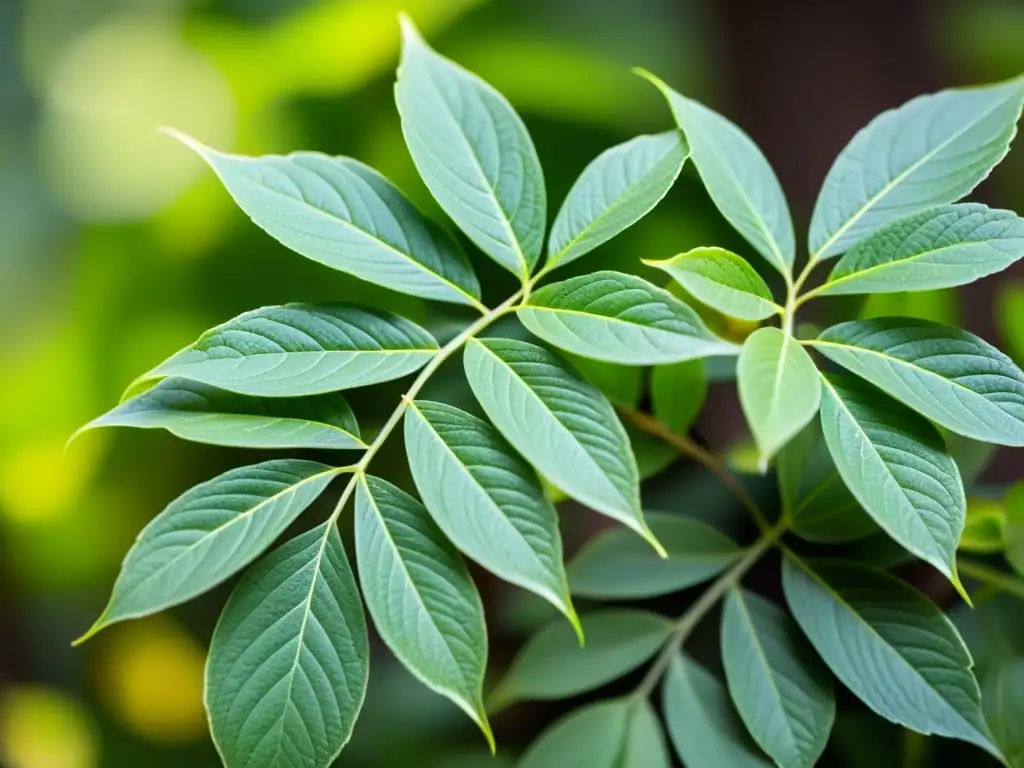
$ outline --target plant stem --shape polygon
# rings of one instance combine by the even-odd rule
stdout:
[[[673,657],[679,653],[687,639],[707,613],[721,600],[730,589],[738,585],[744,576],[777,541],[785,531],[786,526],[780,523],[764,532],[761,536],[747,551],[743,558],[717,579],[687,610],[678,620],[676,627],[657,658],[633,694],[638,700],[650,694],[667,669]]]
[[[711,471],[736,497],[750,513],[761,530],[766,531],[770,526],[764,513],[742,483],[723,463],[720,459],[688,438],[672,431],[663,423],[651,415],[631,409],[619,408],[620,412],[627,421],[646,433],[659,438],[682,454],[697,461]]]
[[[958,569],[963,575],[989,585],[998,590],[1012,594],[1018,597],[1024,598],[1024,580],[977,561],[968,558],[958,557]]]

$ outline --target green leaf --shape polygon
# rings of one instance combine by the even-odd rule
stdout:
[[[778,179],[765,157],[748,135],[730,121],[701,104],[676,92],[655,76],[641,71],[665,96],[675,119],[691,148],[691,156],[709,194],[721,213],[739,233],[783,275],[790,274],[795,254],[794,231],[787,203]]]
[[[574,557],[568,568],[569,580],[573,593],[582,597],[601,600],[644,599],[677,592],[708,580],[722,572],[738,558],[742,551],[730,538],[709,525],[679,514],[652,512],[645,515],[651,531],[665,547],[668,554],[667,559],[661,558],[634,536],[622,530],[609,530],[597,535]]]
[[[640,506],[638,472],[628,438],[612,406],[600,392],[577,376],[560,359],[542,347],[519,341],[494,338],[468,341],[463,359],[469,384],[488,417],[508,441],[552,484],[592,509],[617,520],[641,535],[660,553],[661,546],[645,524]]]
[[[624,425],[637,463],[639,477],[642,482],[655,476],[664,471],[678,460],[680,456],[676,448],[670,445],[660,438],[649,433],[627,421]]]
[[[561,611],[578,630],[579,623],[571,600],[562,559],[562,545],[555,508],[545,496],[534,470],[521,459],[492,425],[449,405],[418,400],[407,408],[405,418],[405,441],[411,471],[425,506],[442,531],[464,554],[500,578],[538,594]]]
[[[606,362],[567,353],[563,351],[563,355],[582,376],[604,394],[614,403],[630,409],[638,407],[643,394],[644,380],[644,368]]]
[[[605,609],[581,616],[587,644],[581,648],[572,629],[561,621],[550,624],[532,637],[516,656],[506,674],[489,697],[490,708],[495,711],[521,700],[543,700],[567,698],[601,687],[632,671],[652,657],[670,635],[675,625],[660,615],[635,609]]]
[[[289,397],[318,394],[374,384],[406,376],[422,367],[436,354],[438,343],[424,330],[405,318],[378,310],[344,304],[289,304],[252,310],[204,333],[198,340],[144,375],[144,379],[179,376],[240,394],[271,397]]]
[[[919,592],[895,577],[852,563],[837,561],[818,561],[812,567],[788,556],[783,566],[783,584],[787,602],[798,623],[836,677],[878,715],[918,732],[966,740],[996,754],[981,715],[978,685],[971,670],[972,662],[966,647],[948,618]]]
[[[316,462],[297,460],[276,460],[234,469],[198,485],[176,498],[144,528],[125,558],[107,607],[80,643],[114,622],[149,615],[190,600],[228,579],[262,554],[323,491],[339,470]]]
[[[654,416],[672,431],[680,435],[686,435],[703,407],[707,394],[708,384],[704,360],[694,360],[654,367],[651,374],[651,402]]]
[[[890,537],[944,574],[969,601],[957,575],[956,552],[966,513],[965,493],[956,464],[946,449],[939,433],[929,422],[872,387],[850,377],[823,377],[822,427],[826,442],[838,472],[855,498]]]
[[[958,329],[926,321],[901,318],[879,318],[871,320],[845,322],[827,329],[811,343],[821,353],[950,431],[985,442],[1017,446],[1024,445],[1024,373],[1006,356],[976,336]]]
[[[541,253],[546,219],[546,194],[540,161],[524,124],[507,100],[483,80],[433,51],[423,40],[407,16],[401,16],[403,46],[395,94],[405,140],[420,175],[443,209],[481,250],[505,268],[523,277],[531,272]]]
[[[830,454],[818,421],[813,421],[780,451],[776,462],[780,491],[790,530],[805,540],[826,543],[850,542],[864,538],[878,531],[878,526],[852,495],[840,476]]]
[[[886,226],[859,243],[836,264],[826,283],[812,293],[819,295],[881,293],[933,290],[964,285],[1004,270],[1024,256],[1024,219],[1009,211],[992,210],[981,204],[959,204],[933,208]]]
[[[384,480],[363,474],[356,489],[356,544],[358,569],[367,606],[382,639],[407,669],[428,687],[453,701],[480,727],[493,751],[494,741],[481,696],[487,658],[487,637],[482,602],[464,562],[417,500]]]
[[[263,398],[245,397],[183,378],[168,378],[142,394],[123,402],[107,413],[90,422],[75,433],[72,440],[85,431],[103,427],[133,427],[149,429],[162,428],[183,439],[215,445],[252,448],[364,449],[366,445],[360,438],[356,419],[345,399],[337,393],[301,398]]]
[[[1004,501],[1006,513],[1006,558],[1010,564],[1020,575],[1024,576],[1024,483],[1016,483],[1008,493]]]
[[[1007,659],[996,665],[986,678],[982,698],[984,712],[995,741],[999,746],[1010,768],[1024,768],[1024,658],[1019,657],[1014,659]]]
[[[470,264],[456,242],[437,225],[427,220],[394,185],[373,169],[351,158],[330,156],[313,152],[299,152],[284,156],[247,157],[219,152],[178,131],[167,131],[201,156],[214,170],[241,209],[264,231],[292,250],[315,261],[393,290],[427,299],[479,306],[480,287]]]
[[[1001,552],[1006,548],[1008,541],[1006,530],[1006,513],[1002,503],[988,498],[968,496],[967,501],[965,524],[959,543],[959,551],[984,553],[989,554]]]
[[[517,315],[528,330],[550,344],[576,354],[609,362],[636,365],[672,363],[714,355],[736,354],[737,346],[715,336],[708,330],[694,310],[668,292],[638,277],[612,271],[601,271],[549,285],[532,294],[527,304],[517,310]]]
[[[641,260],[647,265],[665,271],[699,301],[728,316],[742,320],[757,321],[782,313],[782,307],[775,303],[768,285],[746,260],[734,253],[718,247],[699,247],[665,260]]]
[[[672,187],[690,152],[679,131],[674,130],[656,135],[639,136],[609,149],[602,153],[586,167],[569,192],[554,222],[549,240],[547,269],[570,262],[589,252],[631,226],[653,209]]]
[[[748,730],[761,747],[781,766],[813,767],[824,750],[835,718],[835,701],[831,677],[792,619],[776,605],[752,593],[734,588],[725,601],[721,636],[722,654],[729,691]]]
[[[842,151],[827,176],[814,210],[809,237],[812,262],[840,254],[883,226],[936,205],[954,202],[972,190],[1006,156],[1024,100],[1024,80],[1019,79],[988,87],[945,90],[935,94],[918,97],[895,109],[884,112],[858,133]]]
[[[324,768],[332,764],[349,738],[363,702],[369,670],[369,649],[365,620],[357,589],[337,528],[328,522],[284,544],[253,567],[235,588],[214,631],[207,665],[205,699],[215,744],[227,768],[263,765],[282,765]]]
[[[701,666],[683,654],[672,660],[664,682],[662,703],[669,733],[678,756],[688,768],[768,768],[770,764],[752,743],[722,684]]]
[[[529,749],[518,764],[519,768],[659,768],[669,768],[670,763],[661,728],[649,702],[621,699],[591,704],[569,713],[545,730]]]
[[[772,456],[802,429],[818,411],[821,394],[820,378],[814,363],[798,341],[790,335],[774,327],[765,327],[756,331],[746,339],[739,357],[738,368],[738,386],[741,405],[759,450],[761,472],[765,471]]]

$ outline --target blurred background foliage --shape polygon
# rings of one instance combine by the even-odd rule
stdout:
[[[292,255],[249,223],[198,159],[154,129],[172,124],[219,148],[254,154],[307,148],[357,157],[383,171],[427,210],[438,215],[403,146],[392,91],[398,44],[397,10],[407,10],[434,45],[498,86],[524,115],[544,163],[552,212],[584,165],[604,148],[638,133],[668,129],[670,120],[658,95],[628,71],[642,65],[745,125],[773,162],[790,196],[798,229],[806,226],[818,185],[838,149],[877,112],[939,87],[1006,78],[1024,72],[1024,4],[1017,0],[910,0],[764,3],[738,0],[1,0],[0,5],[0,506],[0,764],[6,768],[216,766],[201,702],[203,655],[226,588],[165,616],[113,627],[79,650],[69,645],[102,609],[122,556],[141,527],[180,491],[229,467],[257,460],[249,453],[180,443],[163,433],[91,433],[62,454],[73,429],[113,405],[130,380],[213,325],[247,309],[271,303],[348,299],[397,307],[442,335],[463,317],[456,310],[390,294]],[[347,766],[503,767],[563,705],[519,706],[497,720],[500,754],[492,761],[456,709],[421,687],[376,646],[369,702],[342,761]],[[908,314],[962,323],[1024,361],[1024,271],[1020,269],[967,289],[836,303],[851,314]],[[664,258],[698,245],[717,244],[750,253],[717,216],[689,166],[668,199],[638,227],[604,246],[580,267],[642,271],[638,258]],[[841,717],[827,764],[877,768],[939,764],[980,754],[910,738],[860,711]],[[744,524],[740,512],[712,478],[679,461],[645,490],[648,507],[682,510],[726,527]],[[481,576],[490,622],[493,665],[500,666],[546,612],[527,597]],[[729,382],[713,384],[695,433],[743,470],[745,433]],[[976,628],[976,654],[987,643],[1024,652],[1020,603],[997,603],[961,618]],[[974,197],[989,204],[1024,210],[1024,149],[1019,146]],[[353,404],[369,432],[392,409],[400,385],[354,393]],[[1000,453],[984,478],[995,487],[1018,478],[1021,451]],[[511,292],[510,279],[486,259],[475,259],[489,301]],[[568,508],[564,522],[569,549],[592,531],[593,519]],[[432,394],[457,403],[465,394],[456,366],[438,380]],[[652,464],[672,463],[661,445],[638,445]],[[402,481],[397,441],[383,457]],[[754,481],[754,489],[771,497],[771,481]],[[804,320],[826,323],[815,306]],[[679,598],[661,606],[678,614]]]

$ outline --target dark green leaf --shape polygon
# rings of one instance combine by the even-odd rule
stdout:
[[[651,399],[654,416],[676,434],[686,435],[703,407],[707,395],[708,383],[704,360],[693,360],[680,363],[658,366],[653,369],[651,376]]]

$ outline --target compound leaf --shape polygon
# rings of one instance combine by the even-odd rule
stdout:
[[[678,176],[690,151],[678,130],[655,135],[639,136],[603,152],[586,167],[569,192],[554,222],[549,240],[547,269],[575,260],[631,226],[653,209],[668,192]]]
[[[397,188],[375,170],[351,158],[330,156],[313,152],[299,152],[284,156],[248,157],[218,152],[179,132],[169,132],[196,152],[212,167],[238,205],[260,228],[295,252],[326,265],[393,290],[434,300],[479,306],[480,288],[472,267],[456,242],[435,224],[425,219]]]
[[[699,301],[729,317],[751,321],[763,320],[783,311],[774,301],[768,285],[746,260],[731,251],[716,247],[700,247],[661,261],[642,260],[649,266],[663,270]]]
[[[918,591],[897,578],[851,562],[819,561],[809,565],[787,556],[783,569],[783,585],[788,606],[802,629],[836,677],[878,715],[923,734],[935,734],[968,741],[998,755],[981,714],[979,686],[971,670],[972,660],[963,641],[948,618]]]
[[[955,433],[985,442],[1017,446],[1024,445],[1024,373],[1004,354],[979,338],[965,331],[929,321],[903,318],[878,318],[843,323],[828,328],[810,343],[820,352],[936,423]]]
[[[578,620],[568,591],[556,510],[545,494],[533,469],[520,458],[492,425],[452,406],[428,401],[417,401],[409,405],[405,417],[405,442],[412,474],[425,505],[442,531],[463,553],[499,577],[539,595],[556,607],[578,628]]]
[[[482,687],[487,657],[487,638],[482,602],[465,564],[417,500],[386,481],[363,474],[356,489],[356,544],[358,569],[368,609],[383,640],[403,664],[428,687],[453,701],[480,727],[493,750],[493,738],[482,700]]]
[[[840,254],[883,226],[933,206],[954,202],[970,192],[1007,153],[1024,100],[1024,80],[1019,79],[987,87],[947,90],[915,98],[896,109],[884,112],[862,129],[841,152],[827,176],[814,209],[809,236],[809,249],[814,261]]]
[[[503,436],[553,485],[593,509],[625,524],[661,552],[661,546],[645,524],[640,506],[638,470],[627,435],[607,398],[566,366],[560,359],[544,348],[522,341],[491,338],[467,342],[464,359],[468,382],[484,411]]]
[[[249,448],[363,449],[367,446],[360,438],[356,419],[345,399],[338,392],[302,398],[263,398],[242,396],[201,383],[181,378],[167,378],[143,393],[125,401],[80,429],[72,439],[87,430],[104,427],[162,428],[183,439],[215,445]]]
[[[715,336],[708,330],[695,311],[665,290],[635,276],[612,271],[601,271],[546,286],[533,294],[526,305],[517,310],[518,317],[532,333],[551,344],[574,354],[614,363],[637,365],[673,363],[715,355],[736,354],[736,346]]]
[[[540,161],[524,124],[507,100],[483,80],[430,49],[407,17],[402,16],[403,47],[395,94],[405,140],[420,175],[442,208],[481,250],[505,268],[523,277],[531,272],[540,255],[546,220],[546,194]]]
[[[386,312],[347,304],[289,304],[252,310],[204,333],[197,341],[144,375],[143,379],[178,376],[241,394],[271,397],[289,397],[318,394],[379,383],[407,375],[423,367],[435,354],[439,346],[430,334],[409,320]]]
[[[276,460],[234,469],[198,485],[175,499],[143,529],[126,556],[107,607],[80,643],[113,622],[149,615],[187,601],[220,584],[261,555],[322,492],[339,470],[316,462],[299,460]]]
[[[369,649],[365,620],[357,589],[337,528],[327,522],[284,544],[253,567],[234,589],[214,633],[207,664],[205,696],[213,737],[225,765],[232,768],[260,765],[281,765],[323,768],[332,764],[349,738],[364,699],[369,669]]]

